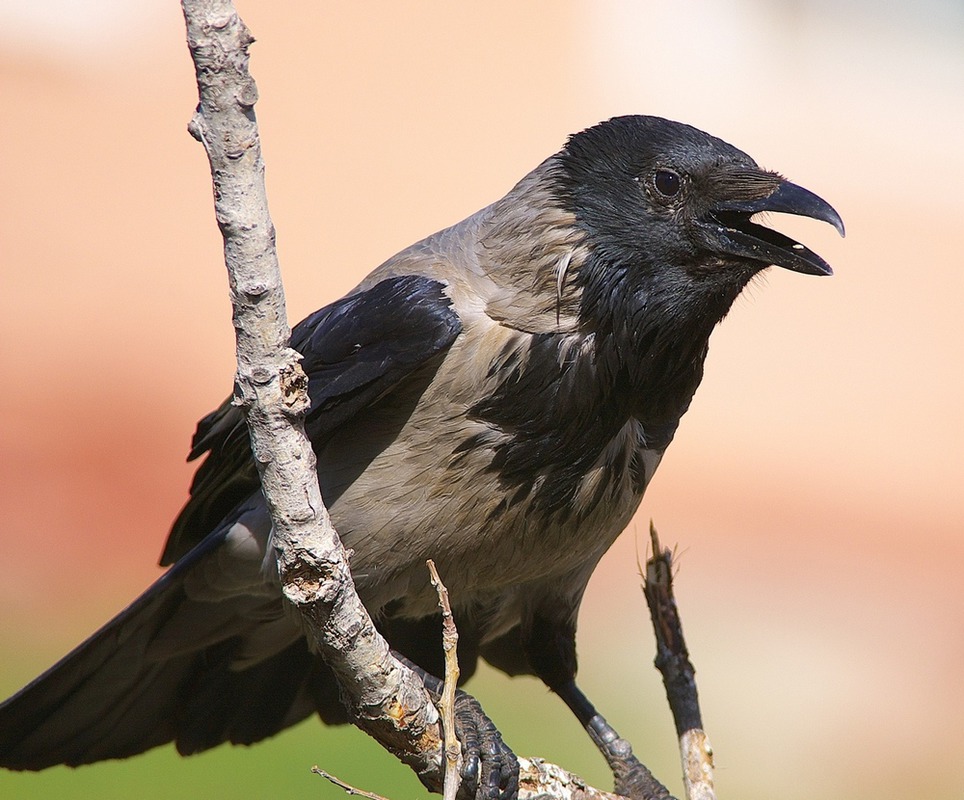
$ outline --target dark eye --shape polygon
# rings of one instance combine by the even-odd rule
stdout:
[[[655,172],[654,179],[653,178],[655,187],[659,193],[666,197],[674,197],[679,193],[681,186],[681,177],[675,172],[670,170],[660,169]]]

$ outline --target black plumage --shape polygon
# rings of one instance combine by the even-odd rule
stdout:
[[[597,561],[631,518],[702,377],[709,335],[747,283],[770,264],[809,274],[830,274],[827,264],[807,248],[750,220],[761,210],[803,214],[844,228],[837,213],[817,196],[759,167],[738,149],[691,127],[653,117],[630,116],[611,120],[575,135],[500,200],[462,222],[411,246],[375,270],[354,292],[310,316],[293,330],[293,346],[303,354],[312,406],[305,424],[317,454],[322,491],[342,540],[354,551],[352,570],[361,596],[395,649],[432,674],[441,672],[436,603],[423,563],[433,557],[452,594],[461,634],[463,675],[471,675],[479,655],[509,673],[537,673],[596,733],[604,723],[575,685],[575,619],[583,591]],[[190,457],[204,457],[162,557],[172,568],[139,599],[52,669],[0,706],[0,765],[19,770],[124,757],[172,740],[186,754],[227,742],[254,743],[315,712],[331,723],[346,719],[330,674],[283,607],[269,546],[270,528],[240,412],[227,401],[199,423]]]

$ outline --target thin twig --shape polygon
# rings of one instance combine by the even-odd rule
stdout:
[[[653,554],[646,564],[644,591],[655,631],[657,643],[656,667],[661,673],[678,735],[686,800],[716,800],[713,785],[713,755],[708,738],[702,728],[695,675],[682,632],[682,625],[672,587],[673,569],[671,550],[661,547],[655,527],[651,521],[650,532]]]
[[[368,800],[386,800],[388,799],[378,794],[359,789],[341,780],[335,776],[320,768],[317,765],[312,767],[311,772],[324,778],[336,786],[346,791],[347,794],[368,798]]]
[[[454,711],[456,690],[460,673],[457,654],[458,634],[451,608],[448,591],[441,580],[433,559],[426,561],[430,573],[432,585],[436,588],[442,613],[442,642],[445,664],[443,689],[439,704],[439,709],[442,721],[445,758],[445,768],[443,790],[443,800],[455,800],[460,785],[462,764],[461,746],[456,732]]]

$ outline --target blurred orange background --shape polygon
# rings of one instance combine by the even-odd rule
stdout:
[[[581,673],[587,691],[661,778],[679,790],[675,737],[664,703],[636,567],[650,517],[680,551],[678,592],[717,763],[720,798],[960,798],[964,793],[964,543],[961,492],[964,257],[959,242],[964,209],[964,7],[956,0],[885,6],[862,0],[652,2],[320,3],[239,1],[239,10],[257,38],[252,60],[269,191],[292,322],[338,296],[393,252],[495,200],[574,131],[616,114],[652,113],[688,122],[725,139],[832,202],[848,224],[846,241],[812,220],[773,220],[833,263],[837,276],[822,280],[775,270],[748,289],[713,338],[706,377],[634,525],[613,548],[589,587],[580,626]],[[2,2],[0,6],[0,368],[0,696],[13,692],[122,607],[158,575],[156,558],[193,473],[184,460],[194,423],[232,389],[233,333],[205,155],[185,131],[197,94],[177,3]],[[278,796],[278,771],[294,776],[287,792],[341,796],[306,772],[314,762],[363,787],[413,797],[416,786],[355,731],[328,732],[310,722],[268,744],[180,761],[170,754],[32,776],[0,773],[1,797]],[[489,672],[471,685],[517,752],[557,759],[606,787],[607,771],[566,711],[537,682],[511,681]],[[338,740],[342,749],[329,761],[326,742]],[[388,772],[372,786],[371,763]]]

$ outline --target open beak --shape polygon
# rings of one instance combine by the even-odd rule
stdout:
[[[826,261],[803,245],[776,231],[751,221],[752,215],[763,212],[787,213],[808,217],[826,222],[834,226],[841,236],[846,235],[842,218],[828,203],[811,191],[779,178],[774,189],[768,195],[747,199],[725,200],[715,205],[708,213],[701,226],[710,240],[710,246],[718,252],[741,257],[807,274],[820,275],[832,275],[832,269]]]

